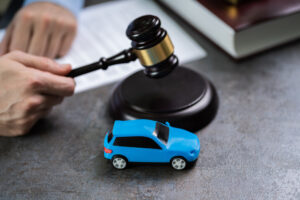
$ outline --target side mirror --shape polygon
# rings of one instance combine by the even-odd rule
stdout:
[[[170,126],[170,123],[169,122],[165,122],[166,125],[169,126]]]

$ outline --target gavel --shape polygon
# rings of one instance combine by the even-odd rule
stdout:
[[[106,70],[109,67],[116,64],[128,63],[137,59],[139,60],[144,69],[143,71],[146,76],[152,78],[160,78],[165,76],[172,72],[174,68],[178,67],[178,58],[174,54],[174,47],[165,29],[161,28],[161,23],[159,18],[155,16],[151,15],[146,15],[138,18],[131,22],[127,28],[126,33],[127,37],[131,40],[131,48],[122,51],[117,54],[112,56],[108,58],[102,58],[97,62],[84,66],[74,69],[66,76],[70,77],[74,77],[78,76],[100,69]]]

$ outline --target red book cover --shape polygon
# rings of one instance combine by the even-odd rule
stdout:
[[[300,0],[246,0],[237,5],[232,5],[227,2],[223,0],[196,0],[236,31],[240,31],[249,27],[269,20],[294,14],[300,11]]]

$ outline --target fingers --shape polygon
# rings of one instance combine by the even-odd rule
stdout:
[[[49,114],[49,113],[51,110],[51,108],[46,108],[48,109],[41,110],[38,112],[34,113],[31,115],[29,115],[26,121],[27,121],[27,124],[29,124],[28,128],[28,132],[36,122],[40,119],[44,117]]]
[[[45,56],[53,59],[58,56],[59,49],[61,44],[62,37],[62,33],[58,32],[54,32],[51,36],[49,42],[46,52]]]
[[[33,35],[28,49],[28,53],[40,56],[43,56],[45,53],[48,40],[48,38],[50,35],[51,27],[50,22],[46,15],[41,19],[38,19],[38,22],[36,22],[33,28]]]
[[[61,96],[66,97],[64,96],[69,96],[73,95],[75,87],[75,83],[73,79],[61,76],[55,75],[50,73],[38,71],[34,70],[36,71],[32,71],[33,75],[31,77],[28,82],[27,90],[31,91],[46,95],[50,95]]]
[[[9,48],[10,41],[12,36],[13,29],[13,27],[14,29],[13,24],[10,24],[6,30],[6,32],[4,38],[3,38],[1,43],[0,46],[0,56],[8,52]]]
[[[33,38],[30,45],[31,47],[28,51],[29,53],[37,55],[42,55],[53,59],[56,57],[65,55],[69,50],[75,37],[77,27],[76,23],[72,22],[69,23],[62,20],[58,20],[54,21],[50,19],[47,19],[47,15],[45,15],[41,22],[36,26],[36,30],[34,32]],[[42,44],[41,42],[42,39]]]
[[[75,83],[73,79],[68,77],[60,76],[69,72],[71,69],[70,65],[60,65],[56,63],[52,60],[47,58],[39,57],[27,54],[19,51],[15,51],[15,52],[4,55],[17,62],[29,67],[34,68],[34,69],[27,68],[28,78],[27,87],[26,85],[27,90],[37,92],[44,94],[60,96],[69,96],[73,95],[75,87]]]
[[[53,73],[59,75],[64,75],[68,74],[71,70],[71,66],[67,64],[63,65],[61,65],[50,59],[49,58],[41,57],[36,56],[24,53],[19,51],[16,51],[6,55],[8,56],[8,57],[28,67],[29,67],[43,71]]]
[[[55,75],[48,73],[43,73],[42,78],[43,80],[42,87],[38,88],[38,91],[44,94],[62,96],[70,96],[74,94],[75,84],[74,80],[72,78],[68,78]]]
[[[26,115],[38,112],[43,110],[47,110],[52,108],[52,107],[61,103],[62,103],[63,99],[63,97],[50,95],[39,95],[37,94],[30,97],[26,100],[24,101],[23,108],[20,108],[25,111]]]
[[[20,103],[12,105],[9,109],[11,110],[10,115],[8,116],[4,116],[7,118],[11,117],[17,119],[23,119],[35,113],[37,113],[44,110],[48,110],[52,108],[54,106],[62,103],[64,97],[57,96],[51,95],[45,95],[36,93],[26,97]]]
[[[77,23],[76,19],[70,11],[62,7],[55,4],[44,2],[38,2],[36,3],[27,5],[18,11],[11,24],[8,28],[4,38],[0,46],[0,56],[12,50],[20,50],[32,54],[42,56],[47,56],[54,59],[55,57],[65,55],[70,48],[75,36],[77,27]]]
[[[12,50],[20,50],[34,55],[45,56],[52,58],[65,55],[70,48],[76,34],[77,24],[76,18],[66,9],[55,4],[44,2],[40,2],[28,5],[19,10],[8,28],[4,38],[0,46],[0,56]]]
[[[69,31],[67,33],[63,38],[60,50],[59,50],[58,54],[60,57],[64,56],[68,52],[71,47],[73,41],[76,35],[76,28],[72,27],[71,27]]]
[[[28,50],[28,53],[41,56],[46,56],[52,58],[65,55],[71,47],[71,46],[76,34],[77,25],[76,20],[64,19],[59,19],[51,14],[46,14],[41,15],[41,18],[34,23],[32,40],[30,42]]]
[[[35,94],[31,96],[27,97],[21,102],[13,105],[9,107],[10,113],[4,113],[5,117],[9,117],[6,119],[7,123],[4,127],[4,130],[7,130],[1,132],[0,135],[5,136],[18,136],[23,135],[30,131],[34,124],[41,118],[47,115],[51,110],[53,106],[58,104],[62,102],[63,98],[61,97],[42,95]],[[1,124],[0,124],[0,128],[3,128]]]
[[[36,123],[37,121],[48,114],[51,110],[52,109],[44,109],[46,110],[41,110],[38,112],[33,113],[29,115],[25,118],[21,118],[15,121],[14,124],[15,124],[14,127],[12,127],[10,132],[3,136],[13,137],[17,136],[21,136],[27,134],[32,128]]]
[[[24,15],[24,17],[20,17],[20,19],[15,23],[14,28],[14,32],[13,30],[11,41],[9,45],[9,51],[18,50],[23,51],[27,51],[28,46],[30,41],[31,35],[31,21],[29,20],[29,16],[25,15],[27,16]]]

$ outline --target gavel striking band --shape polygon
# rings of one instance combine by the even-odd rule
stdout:
[[[167,59],[168,57],[174,53],[174,47],[168,35],[166,35],[164,39],[161,42],[154,46],[148,49],[137,50],[135,49],[133,50],[142,65],[145,66],[145,67],[154,65],[159,63]]]
[[[107,58],[102,58],[97,62],[72,70],[67,76],[70,77],[75,77],[81,75],[100,69],[106,70],[109,66],[117,64],[126,63],[133,61],[137,58],[144,67],[144,71],[145,75],[151,78],[159,78],[164,76],[170,73],[178,64],[178,60],[174,54],[174,47],[167,33],[164,29],[160,27],[161,23],[158,17],[150,15],[146,15],[138,18],[133,21],[128,27],[126,31],[128,38],[132,40],[132,47],[117,54],[111,57]]]

